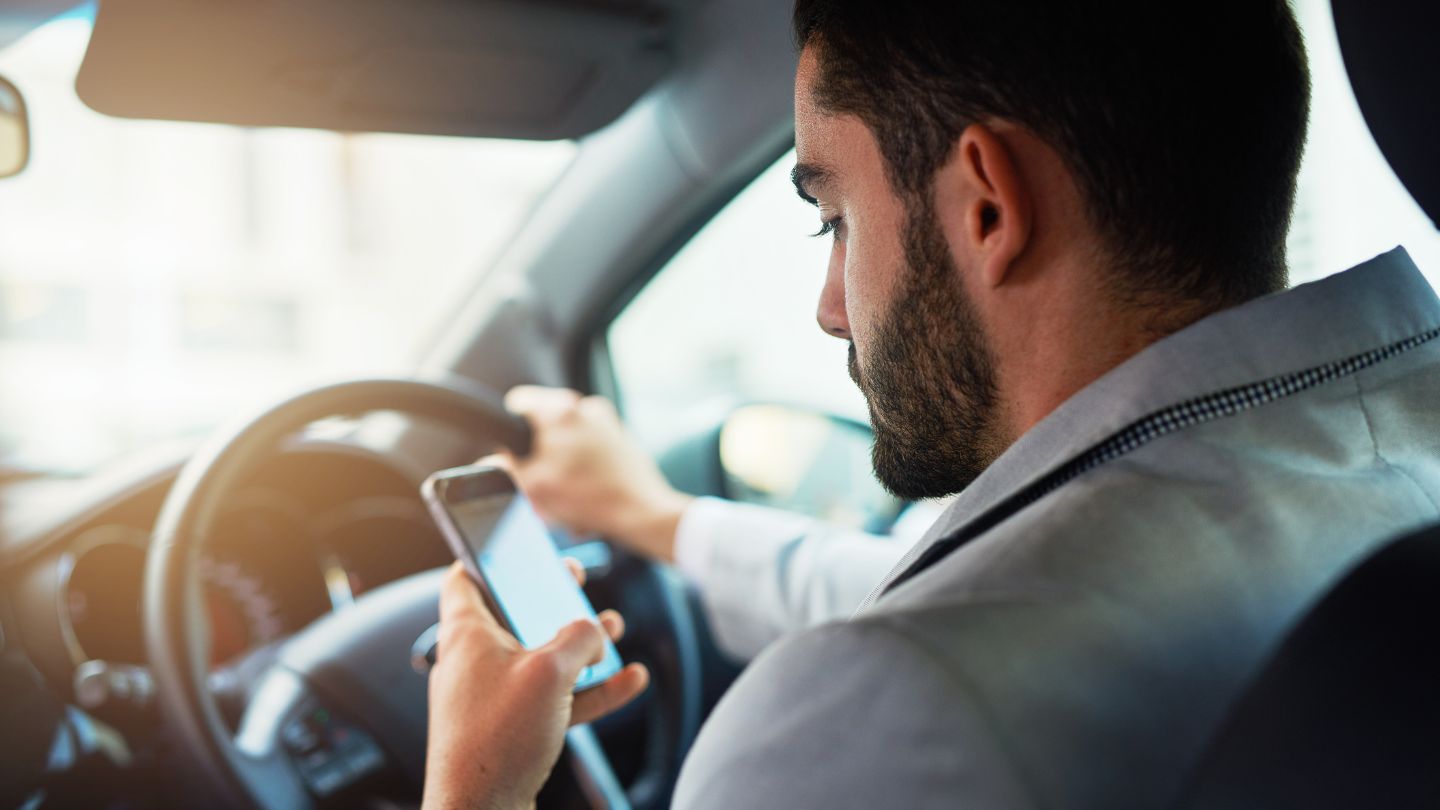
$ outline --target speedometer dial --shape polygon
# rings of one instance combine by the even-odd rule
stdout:
[[[67,563],[63,611],[70,650],[75,663],[96,659],[117,663],[142,664],[146,661],[140,613],[145,557],[142,534],[139,539],[119,535],[92,545]],[[255,647],[276,641],[292,630],[284,612],[284,601],[268,587],[260,574],[237,560],[205,555],[199,566],[211,634],[211,666],[218,666]]]
[[[250,650],[282,639],[350,598],[346,574],[321,547],[306,523],[304,511],[276,496],[253,492],[221,515],[207,540],[198,566],[204,607],[210,630],[210,665],[218,668]],[[140,612],[148,536],[139,529],[112,525],[95,529],[76,539],[72,552],[62,558],[60,573],[60,626],[74,666],[92,659],[138,665],[147,662]]]
[[[210,660],[212,667],[219,666],[251,649],[280,640],[287,632],[286,620],[282,612],[279,597],[271,593],[260,578],[237,561],[205,557],[200,568],[211,631]]]

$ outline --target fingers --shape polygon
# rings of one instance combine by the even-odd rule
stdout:
[[[567,389],[528,385],[521,385],[509,390],[504,399],[505,407],[512,412],[523,416],[547,419],[571,409],[579,402],[580,396],[577,392]]]
[[[582,724],[591,722],[624,706],[644,691],[649,683],[649,672],[642,664],[632,663],[624,668],[618,674],[601,684],[574,696],[571,724]]]
[[[602,421],[618,426],[620,421],[618,412],[613,402],[605,397],[597,395],[591,395],[577,401],[577,409],[589,419]]]
[[[492,467],[500,469],[511,475],[512,478],[515,477],[515,469],[514,458],[508,451],[504,451],[485,456],[475,462],[476,465]]]
[[[616,610],[605,610],[598,615],[601,626],[612,641],[617,642],[623,638],[625,631],[625,623],[623,617]]]
[[[457,561],[448,571],[442,584],[440,599],[440,624],[434,663],[437,669],[442,662],[457,655],[463,660],[467,654],[446,652],[467,649],[471,651],[515,651],[521,648],[519,643],[499,622],[483,600],[474,582],[462,564]]]
[[[566,678],[567,682],[573,685],[583,668],[601,660],[605,650],[605,638],[602,629],[594,623],[582,619],[571,623],[560,630],[555,639],[534,651],[553,660],[556,670]]]
[[[562,559],[579,586],[583,587],[586,583],[587,579],[587,574],[582,563],[572,557],[562,557]]]

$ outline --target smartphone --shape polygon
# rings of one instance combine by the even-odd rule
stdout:
[[[492,610],[528,650],[548,644],[563,627],[578,619],[597,620],[593,607],[563,562],[549,530],[506,472],[495,467],[472,466],[440,471],[423,482],[422,494],[449,545],[479,586]],[[607,637],[602,661],[583,670],[574,688],[577,692],[598,685],[618,673],[624,663]]]

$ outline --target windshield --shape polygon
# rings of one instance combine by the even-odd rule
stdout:
[[[87,17],[68,17],[43,26],[0,52],[0,71],[25,92],[32,118],[34,157],[26,173],[0,183],[0,464],[77,473],[136,447],[203,432],[256,406],[318,381],[412,370],[420,351],[541,195],[570,162],[575,144],[234,128],[215,125],[120,120],[96,114],[80,103],[73,84],[91,29]]]

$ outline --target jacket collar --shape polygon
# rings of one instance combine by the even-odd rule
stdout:
[[[999,502],[1148,414],[1195,398],[1355,356],[1440,328],[1440,300],[1402,247],[1342,273],[1213,314],[1149,346],[1074,395],[1014,443],[945,510],[933,526],[865,602],[867,606],[933,542],[955,532]]]

